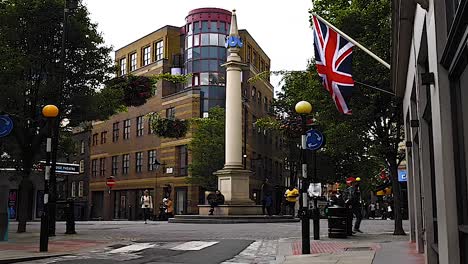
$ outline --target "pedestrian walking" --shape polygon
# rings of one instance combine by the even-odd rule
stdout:
[[[375,203],[372,202],[369,206],[369,220],[370,218],[375,219],[376,215],[376,207]]]
[[[293,216],[294,218],[295,214],[295,207],[299,194],[299,192],[294,186],[290,186],[286,192],[285,191],[286,204],[286,208],[289,209],[289,212],[286,212]]]
[[[263,183],[261,187],[262,207],[263,216],[264,214],[265,216],[267,212],[270,217],[272,214],[272,208],[273,204],[272,193],[272,187],[270,183],[268,178],[265,178]]]
[[[211,207],[209,216],[210,215],[213,215],[214,211],[214,208],[220,205],[224,204],[225,199],[224,197],[219,190],[216,190],[215,193],[212,193],[208,195],[207,199]]]
[[[153,208],[153,203],[152,198],[149,194],[149,190],[145,190],[143,195],[141,198],[141,207],[143,210],[144,220],[146,225],[150,214],[150,212]]]
[[[386,220],[388,216],[388,204],[386,203],[384,203],[381,210],[382,214],[382,220]]]
[[[360,225],[362,220],[362,208],[361,199],[360,184],[360,180],[361,180],[358,176],[354,182],[353,182],[351,187],[348,188],[348,195],[347,204],[350,208],[356,219],[354,227],[354,232],[356,232],[363,233],[360,229]]]
[[[166,216],[168,218],[173,218],[174,216],[174,208],[172,199],[169,197],[165,199]]]
[[[393,218],[393,210],[391,204],[388,204],[387,209],[387,220],[392,220]]]

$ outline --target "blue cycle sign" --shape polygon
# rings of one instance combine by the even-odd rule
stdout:
[[[323,147],[325,139],[322,133],[319,131],[315,129],[310,129],[312,130],[307,131],[306,138],[306,145],[307,149],[312,150],[317,150]]]
[[[0,115],[0,138],[3,137],[4,137],[10,134],[13,128],[13,122],[9,116],[4,115]]]

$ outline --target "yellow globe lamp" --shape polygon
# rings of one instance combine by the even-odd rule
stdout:
[[[297,113],[302,115],[311,113],[312,111],[312,106],[309,102],[305,101],[299,101],[295,106],[295,110]]]
[[[57,117],[59,113],[59,109],[54,105],[47,105],[43,107],[42,112],[43,116],[49,118],[53,118]]]
[[[357,182],[360,182],[361,180],[360,176],[359,178],[358,176],[356,179]]]

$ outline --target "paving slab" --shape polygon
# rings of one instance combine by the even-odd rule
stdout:
[[[327,264],[331,263],[336,264],[372,264],[373,259],[374,257],[375,251],[367,251],[363,252],[343,252],[327,253],[304,255],[286,256],[284,263],[287,264],[293,264],[312,263],[316,264],[320,263]]]

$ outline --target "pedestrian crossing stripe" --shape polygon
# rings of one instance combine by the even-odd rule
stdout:
[[[151,248],[155,246],[155,244],[147,243],[136,243],[138,244],[134,244],[116,249],[109,252],[110,253],[129,253],[141,251],[145,249]]]
[[[190,251],[197,251],[214,245],[220,242],[218,241],[210,241],[212,242],[204,241],[190,241],[179,245],[172,248],[171,249],[171,250]]]

